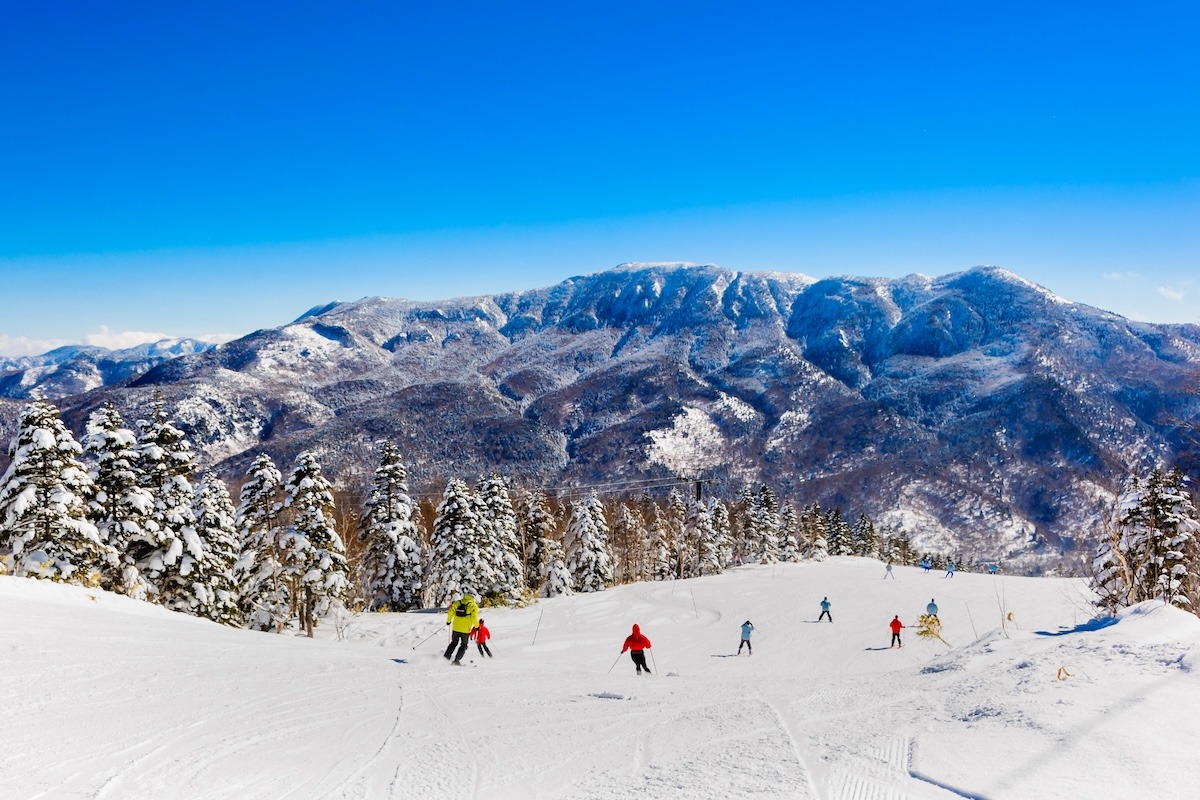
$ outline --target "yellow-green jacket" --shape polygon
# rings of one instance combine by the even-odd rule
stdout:
[[[468,633],[478,625],[479,609],[472,595],[466,593],[461,600],[456,601],[450,605],[447,615],[447,621],[451,624],[453,632]],[[458,614],[461,607],[463,614]]]

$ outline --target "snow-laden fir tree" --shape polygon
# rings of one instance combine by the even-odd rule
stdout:
[[[288,620],[291,602],[290,589],[284,582],[280,541],[283,531],[281,518],[282,504],[282,475],[268,455],[260,454],[255,459],[242,486],[235,522],[242,544],[242,551],[233,572],[240,588],[239,606],[252,629],[281,632]]]
[[[1169,477],[1157,468],[1146,481],[1132,480],[1125,494],[1127,500],[1121,516],[1122,529],[1121,552],[1132,573],[1131,602],[1155,598],[1183,608],[1190,608],[1194,589],[1188,567],[1196,562],[1197,538],[1200,528],[1191,499],[1185,490],[1182,475],[1176,472]]]
[[[730,517],[727,506],[719,500],[712,503],[711,517],[718,554],[722,570],[734,563],[734,542]]]
[[[9,447],[10,463],[0,482],[0,548],[11,549],[7,567],[13,574],[99,586],[103,577],[117,568],[117,555],[102,539],[96,527],[88,518],[88,502],[93,490],[89,475],[79,460],[82,449],[60,419],[58,409],[40,398],[25,406],[21,412],[19,428]]]
[[[566,565],[572,576],[573,587],[576,592],[585,593],[602,591],[612,584],[612,560],[608,551],[607,534],[607,524],[604,518],[602,506],[594,494],[586,500],[572,503],[565,539]]]
[[[191,572],[184,576],[196,585],[192,594],[198,601],[191,609],[181,609],[223,624],[237,626],[243,624],[244,618],[238,602],[239,598],[234,576],[234,566],[240,554],[241,544],[235,522],[235,511],[227,486],[216,474],[210,471],[203,475],[193,509],[196,529],[202,543],[202,555]]]
[[[525,555],[525,570],[527,586],[536,592],[541,589],[549,572],[551,558],[545,551],[546,543],[555,539],[557,531],[557,522],[550,508],[548,500],[541,491],[533,491],[524,505],[524,513],[522,523],[523,536],[527,543]]]
[[[139,459],[135,432],[125,426],[120,414],[112,401],[108,401],[90,416],[83,445],[85,452],[95,460],[89,474],[95,489],[89,504],[89,518],[96,525],[102,540],[112,548],[118,560],[117,568],[106,572],[103,582],[105,588],[126,594],[136,599],[146,599],[149,593],[147,585],[128,551],[130,539],[142,536],[144,521],[154,508],[154,497],[143,485],[144,479],[138,466]]]
[[[672,580],[675,576],[675,569],[668,537],[668,527],[664,516],[658,507],[654,507],[652,511],[648,537],[650,542],[648,561],[649,576],[651,580],[659,581]]]
[[[477,592],[493,583],[490,565],[482,552],[484,531],[477,511],[479,507],[467,485],[461,479],[452,478],[448,482],[437,510],[432,532],[428,567],[426,589],[429,594],[427,606],[444,606],[460,597],[463,591],[470,590]]]
[[[757,494],[754,509],[755,522],[760,538],[760,548],[758,556],[759,563],[766,564],[779,563],[779,508],[778,501],[772,489],[764,483]]]
[[[720,574],[724,566],[720,556],[716,533],[708,508],[699,500],[695,500],[689,509],[689,528],[695,541],[695,574],[699,576]]]
[[[363,563],[365,597],[368,608],[402,611],[419,607],[422,595],[423,569],[418,532],[412,519],[413,503],[408,493],[406,468],[395,445],[386,441],[380,446],[380,463],[374,474],[361,523],[360,537],[366,548]]]
[[[824,561],[829,555],[828,541],[826,537],[826,518],[819,505],[815,504],[807,508],[802,515],[802,525],[806,534],[806,558],[813,561]]]
[[[304,451],[297,456],[296,464],[285,485],[285,505],[292,513],[292,521],[281,543],[285,575],[292,578],[292,585],[303,592],[304,598],[300,610],[306,632],[311,636],[317,619],[345,601],[349,587],[344,545],[334,526],[335,508],[331,485],[322,473],[322,467],[313,451]]]
[[[762,538],[759,517],[757,513],[758,499],[757,493],[752,486],[748,485],[743,488],[736,509],[736,518],[738,522],[735,546],[735,559],[738,564],[757,563],[762,549]]]
[[[493,582],[486,596],[492,603],[507,604],[521,602],[525,580],[520,543],[519,523],[505,479],[495,472],[480,483],[479,495],[487,514],[489,536],[485,546],[485,553],[493,574]]]
[[[834,508],[827,514],[827,543],[829,555],[840,556],[854,555],[854,538],[851,528],[845,521],[839,508]]]
[[[791,501],[786,501],[783,506],[780,515],[780,561],[787,563],[794,563],[800,561],[800,549],[798,540],[799,518],[794,505]]]
[[[565,563],[565,557],[561,544],[555,539],[545,539],[541,547],[544,554],[545,572],[542,576],[538,592],[540,596],[548,598],[573,594],[573,583],[571,574]]]
[[[664,520],[668,534],[668,540],[673,550],[672,556],[673,560],[674,577],[688,577],[687,564],[691,558],[692,544],[689,540],[687,528],[687,520],[688,514],[687,505],[678,490],[672,489],[669,494],[666,509],[664,513]]]
[[[142,524],[142,532],[129,538],[128,552],[141,573],[156,590],[159,601],[171,607],[190,606],[196,598],[191,595],[191,583],[181,574],[181,570],[188,570],[201,555],[201,543],[195,531],[193,511],[194,491],[190,479],[194,466],[194,457],[184,433],[169,422],[163,395],[156,389],[151,402],[148,418],[139,420],[138,463],[148,489],[154,498],[154,508]]]
[[[865,514],[861,514],[859,519],[852,531],[852,536],[854,544],[854,554],[862,557],[875,558],[880,558],[880,538],[873,523]]]

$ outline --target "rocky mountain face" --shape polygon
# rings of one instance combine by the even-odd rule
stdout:
[[[166,360],[211,349],[213,344],[193,339],[166,339],[161,341],[118,350],[95,346],[77,345],[61,347],[38,356],[0,358],[0,398],[27,399],[36,396],[55,399],[118,383],[140,375]]]
[[[304,448],[318,448],[327,471],[352,488],[370,479],[378,439],[393,438],[405,453],[415,491],[453,475],[471,478],[497,468],[521,484],[547,487],[606,484],[665,476],[710,478],[709,490],[732,498],[747,481],[766,481],[787,497],[904,528],[923,548],[966,551],[1026,571],[1079,563],[1095,531],[1095,515],[1128,470],[1184,451],[1185,430],[1199,415],[1200,327],[1144,324],[1064,300],[1004,270],[983,267],[940,278],[814,280],[789,273],[740,273],[710,266],[629,265],[536,290],[427,303],[377,298],[316,308],[292,324],[160,363],[145,372],[59,401],[73,430],[104,400],[113,397],[131,423],[155,389],[162,390],[205,458],[229,477],[240,476],[256,453],[266,451],[285,469]]]

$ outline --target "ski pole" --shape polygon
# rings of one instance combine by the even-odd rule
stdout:
[[[655,674],[659,674],[657,665],[654,656],[653,651],[654,650],[650,649],[651,655],[651,660],[654,666]]]
[[[536,643],[536,638],[537,634],[540,629],[540,623],[542,619],[542,615],[544,614],[544,606],[540,609],[539,617],[531,645]]]
[[[423,639],[411,648],[414,650],[418,647],[423,644],[431,638],[441,632],[440,630],[435,630],[433,633]]]
[[[606,674],[609,674],[615,666],[616,664],[624,653],[619,653],[617,658],[610,667]]]

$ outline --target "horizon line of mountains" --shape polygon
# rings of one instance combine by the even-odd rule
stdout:
[[[731,271],[710,265],[628,265],[533,290],[428,302],[376,297],[316,307],[289,324],[214,346],[188,340],[116,353],[93,347],[18,364],[0,362],[0,433],[10,439],[22,401],[36,394],[54,400],[74,431],[108,398],[134,420],[159,388],[206,465],[236,480],[259,451],[287,464],[303,449],[317,449],[329,475],[351,487],[370,479],[378,440],[392,439],[404,454],[414,491],[449,477],[501,472],[520,484],[553,487],[676,477],[705,477],[716,492],[733,498],[745,484],[763,482],[800,503],[819,503],[909,533],[920,550],[969,552],[1029,572],[1078,570],[1103,512],[1129,472],[1176,463],[1195,474],[1200,413],[1200,326],[1143,323],[1065,300],[1003,269],[980,267],[941,277],[815,279],[788,273]]]

